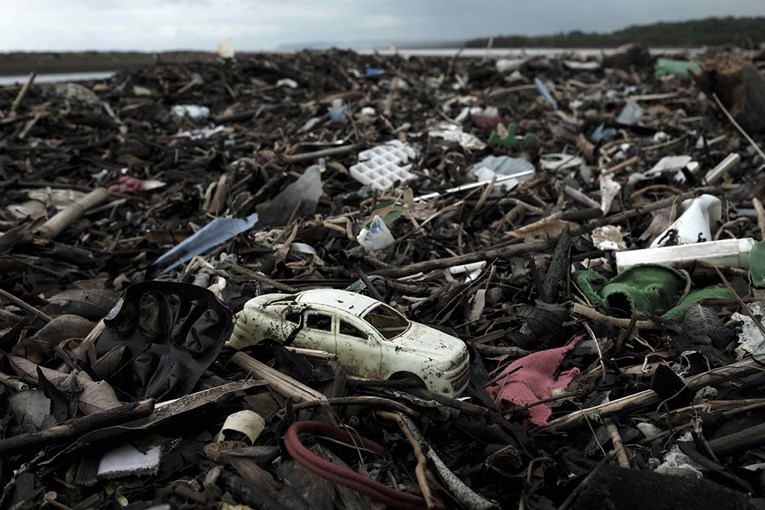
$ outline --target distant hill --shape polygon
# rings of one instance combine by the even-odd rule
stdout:
[[[678,22],[667,22],[630,26],[624,29],[609,33],[603,33],[575,31],[543,36],[502,35],[493,37],[492,47],[497,48],[532,47],[553,47],[576,48],[592,47],[601,48],[616,47],[629,43],[638,43],[651,47],[725,46],[732,45],[747,48],[754,48],[765,41],[765,17],[724,17]],[[487,47],[490,38],[477,38],[466,42],[464,47]]]

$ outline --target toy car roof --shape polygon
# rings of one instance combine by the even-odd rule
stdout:
[[[347,291],[332,289],[313,289],[298,293],[295,301],[299,303],[316,303],[336,309],[358,317],[362,316],[369,309],[382,303],[379,301],[363,295]]]

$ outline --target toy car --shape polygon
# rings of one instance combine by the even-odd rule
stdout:
[[[463,341],[433,328],[411,321],[386,304],[366,296],[347,291],[328,289],[315,289],[293,294],[268,294],[249,300],[239,314],[229,344],[238,349],[269,339],[298,347],[328,351],[337,355],[339,363],[351,377],[369,380],[385,380],[391,378],[418,378],[428,390],[454,397],[463,391],[469,380],[469,362],[467,350]]]

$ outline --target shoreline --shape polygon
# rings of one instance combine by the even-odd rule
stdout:
[[[195,62],[215,63],[219,58],[216,53],[199,51],[145,52],[108,52],[86,51],[84,52],[18,52],[0,53],[0,76],[13,76],[26,75],[33,71],[39,74],[55,74],[101,72],[113,72],[120,69],[131,69],[160,63],[171,64],[181,64]],[[361,55],[369,55],[378,54],[384,56],[397,54],[403,57],[462,58],[509,58],[572,54],[588,58],[614,53],[618,48],[495,48],[392,48],[372,48],[321,50],[299,50],[315,52],[338,51],[354,51]],[[695,54],[709,50],[703,47],[659,47],[648,49],[654,56],[678,54]],[[240,52],[239,56],[293,53],[299,53],[295,51],[275,51],[260,51]]]

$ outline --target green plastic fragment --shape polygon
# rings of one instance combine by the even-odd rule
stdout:
[[[765,287],[765,241],[760,241],[752,246],[749,258],[749,265],[752,284],[756,287]]]
[[[663,58],[659,58],[656,63],[655,68],[655,77],[658,78],[665,76],[673,75],[682,78],[688,78],[690,75],[689,70],[697,74],[701,72],[701,66],[696,62]]]

